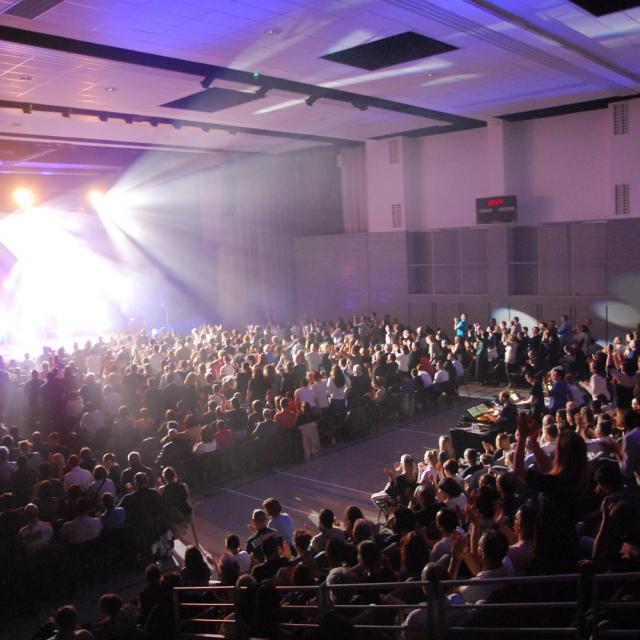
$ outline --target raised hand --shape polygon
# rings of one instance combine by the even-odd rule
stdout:
[[[451,535],[450,539],[452,544],[451,545],[451,554],[453,558],[457,560],[463,557],[466,545],[466,537],[458,531],[454,531]]]
[[[469,502],[466,506],[464,511],[464,515],[468,523],[472,525],[477,525],[480,519],[480,514],[475,504],[475,499],[473,502]]]
[[[529,416],[523,413],[518,415],[517,422],[517,426],[516,435],[518,439],[522,439],[526,440],[530,433]]]

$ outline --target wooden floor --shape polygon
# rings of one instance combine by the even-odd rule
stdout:
[[[438,438],[458,422],[466,408],[482,399],[494,397],[495,389],[475,387],[463,388],[461,397],[448,402],[443,400],[438,410],[376,433],[363,440],[329,449],[316,459],[277,470],[233,484],[206,487],[194,500],[194,524],[200,547],[212,553],[222,552],[226,534],[236,533],[243,542],[251,533],[248,527],[253,509],[260,507],[265,498],[276,497],[293,519],[296,527],[316,531],[317,515],[320,509],[330,507],[341,521],[346,507],[355,505],[361,508],[366,517],[377,519],[377,512],[370,500],[371,493],[382,490],[386,481],[382,468],[398,462],[402,454],[408,453],[418,460],[422,459],[425,449],[437,447]],[[189,534],[185,542],[193,542],[193,535]]]

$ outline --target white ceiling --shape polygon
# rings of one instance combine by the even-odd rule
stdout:
[[[640,91],[640,8],[597,18],[567,0],[494,0],[490,3],[477,0],[195,0],[66,0],[32,21],[0,14],[0,26],[7,26],[248,71],[333,88],[483,120],[503,114],[613,96],[632,95]],[[190,120],[215,124],[361,141],[378,136],[447,123],[375,108],[363,112],[346,103],[320,99],[310,109],[301,95],[273,89],[262,99],[211,114],[165,108],[159,105],[201,91],[199,77],[2,41],[0,52],[0,100],[5,100]],[[280,152],[318,145],[317,141],[199,129],[117,121],[100,122],[97,118],[0,109],[0,136],[43,136],[245,151]],[[322,55],[410,30],[459,46],[459,50],[371,72],[323,60]],[[212,86],[255,92],[257,87],[215,80]],[[0,11],[13,3],[0,0]]]

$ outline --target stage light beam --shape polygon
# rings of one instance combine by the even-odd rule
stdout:
[[[105,197],[104,191],[96,190],[92,190],[88,192],[87,197],[92,206],[97,210],[103,202]]]
[[[35,203],[35,194],[32,190],[25,187],[17,187],[13,192],[12,197],[14,202],[19,208],[23,210],[32,208]]]

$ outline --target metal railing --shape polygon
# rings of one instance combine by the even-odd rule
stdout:
[[[595,640],[602,638],[640,638],[640,619],[637,615],[640,611],[640,601],[637,596],[640,592],[640,572],[600,574],[593,576],[592,595],[591,624],[591,638]],[[624,592],[624,588],[636,582],[629,595],[636,599],[628,599],[628,595]],[[605,591],[609,592],[602,596]]]
[[[407,628],[404,623],[405,614],[417,609],[426,609],[426,623],[423,631],[430,640],[473,636],[478,638],[499,637],[572,637],[576,639],[622,637],[640,637],[640,620],[632,615],[640,610],[640,602],[619,600],[619,592],[612,592],[613,586],[640,582],[640,572],[619,574],[569,574],[475,580],[344,584],[304,586],[276,586],[278,627],[289,629],[318,629],[328,615],[348,612],[354,630],[381,631],[396,637]],[[179,587],[174,590],[174,609],[178,638],[218,638],[225,625],[237,624],[234,616],[242,590],[231,586],[211,586],[207,587]],[[455,604],[446,600],[446,594],[468,586],[490,590],[486,601],[481,600],[476,603]],[[423,593],[420,604],[396,603],[383,596],[399,589],[420,589]],[[389,619],[377,625],[357,612],[389,613]],[[364,601],[341,602],[340,592],[358,593]],[[302,604],[292,604],[281,601],[286,594],[296,594]],[[246,637],[247,630],[237,625],[236,638]],[[188,601],[194,592],[199,597],[197,602]],[[367,592],[377,592],[368,598]]]

